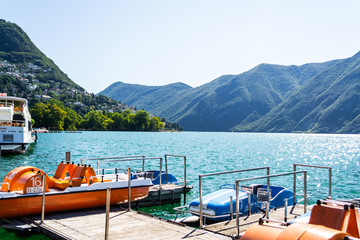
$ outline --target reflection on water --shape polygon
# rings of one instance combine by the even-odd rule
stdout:
[[[162,132],[84,132],[71,134],[58,133],[38,134],[39,138],[37,144],[32,151],[22,155],[1,157],[0,178],[4,177],[7,172],[18,166],[29,165],[43,169],[48,172],[54,172],[59,162],[65,159],[65,151],[71,151],[72,161],[78,162],[83,158],[105,157],[131,155],[145,155],[149,157],[162,157],[166,154],[187,155],[187,176],[194,189],[187,196],[187,201],[198,197],[198,174],[267,166],[271,166],[271,173],[276,173],[292,171],[292,163],[298,163],[328,166],[333,168],[332,179],[333,183],[332,194],[334,198],[352,198],[359,197],[356,189],[360,189],[359,177],[360,147],[360,135],[298,134],[246,133],[182,132],[178,133]],[[328,171],[323,169],[310,169],[298,167],[299,170],[308,170],[308,192],[311,196],[311,201],[326,197],[328,193]],[[204,179],[203,190],[205,194],[216,189],[224,184],[233,183],[236,178],[264,175],[265,171],[224,175]],[[183,159],[170,158],[169,163],[169,171],[179,178],[183,178]],[[149,212],[158,211],[160,216],[173,217],[172,205],[150,208]],[[292,188],[292,175],[271,180],[271,184]],[[123,168],[141,169],[141,161],[136,163],[123,162]],[[146,163],[146,168],[159,169],[159,161],[150,161]],[[303,184],[303,176],[297,176],[299,182],[297,188],[300,194]],[[266,183],[266,179],[261,182]],[[102,167],[106,167],[105,163]]]

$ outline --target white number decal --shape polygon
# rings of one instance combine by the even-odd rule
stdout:
[[[40,178],[37,176],[33,178],[31,178],[33,188],[34,187],[41,187],[42,186],[42,182]]]

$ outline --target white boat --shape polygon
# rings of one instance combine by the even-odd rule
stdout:
[[[28,107],[28,103],[26,99],[16,97],[8,96],[4,93],[0,93],[0,152],[25,152],[30,145],[36,141],[36,136],[32,132],[31,118]]]

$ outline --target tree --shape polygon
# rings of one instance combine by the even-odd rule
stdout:
[[[143,110],[141,110],[136,113],[134,118],[135,130],[139,130],[144,131],[149,129],[150,120],[150,116],[149,113]]]
[[[164,128],[164,123],[162,122],[161,121],[159,117],[154,117],[150,119],[149,130],[156,131],[160,130]]]

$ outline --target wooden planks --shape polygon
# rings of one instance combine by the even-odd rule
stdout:
[[[219,239],[230,239],[230,238],[210,232],[189,227],[178,224],[162,219],[133,211],[126,211],[117,207],[111,207],[110,218],[109,239],[184,239],[188,238],[197,240],[202,239],[216,240]],[[105,233],[105,209],[94,209],[92,210],[80,211],[57,214],[47,214],[44,223],[40,225],[40,219],[33,219],[33,222],[39,226],[42,233],[55,239],[104,239]]]

